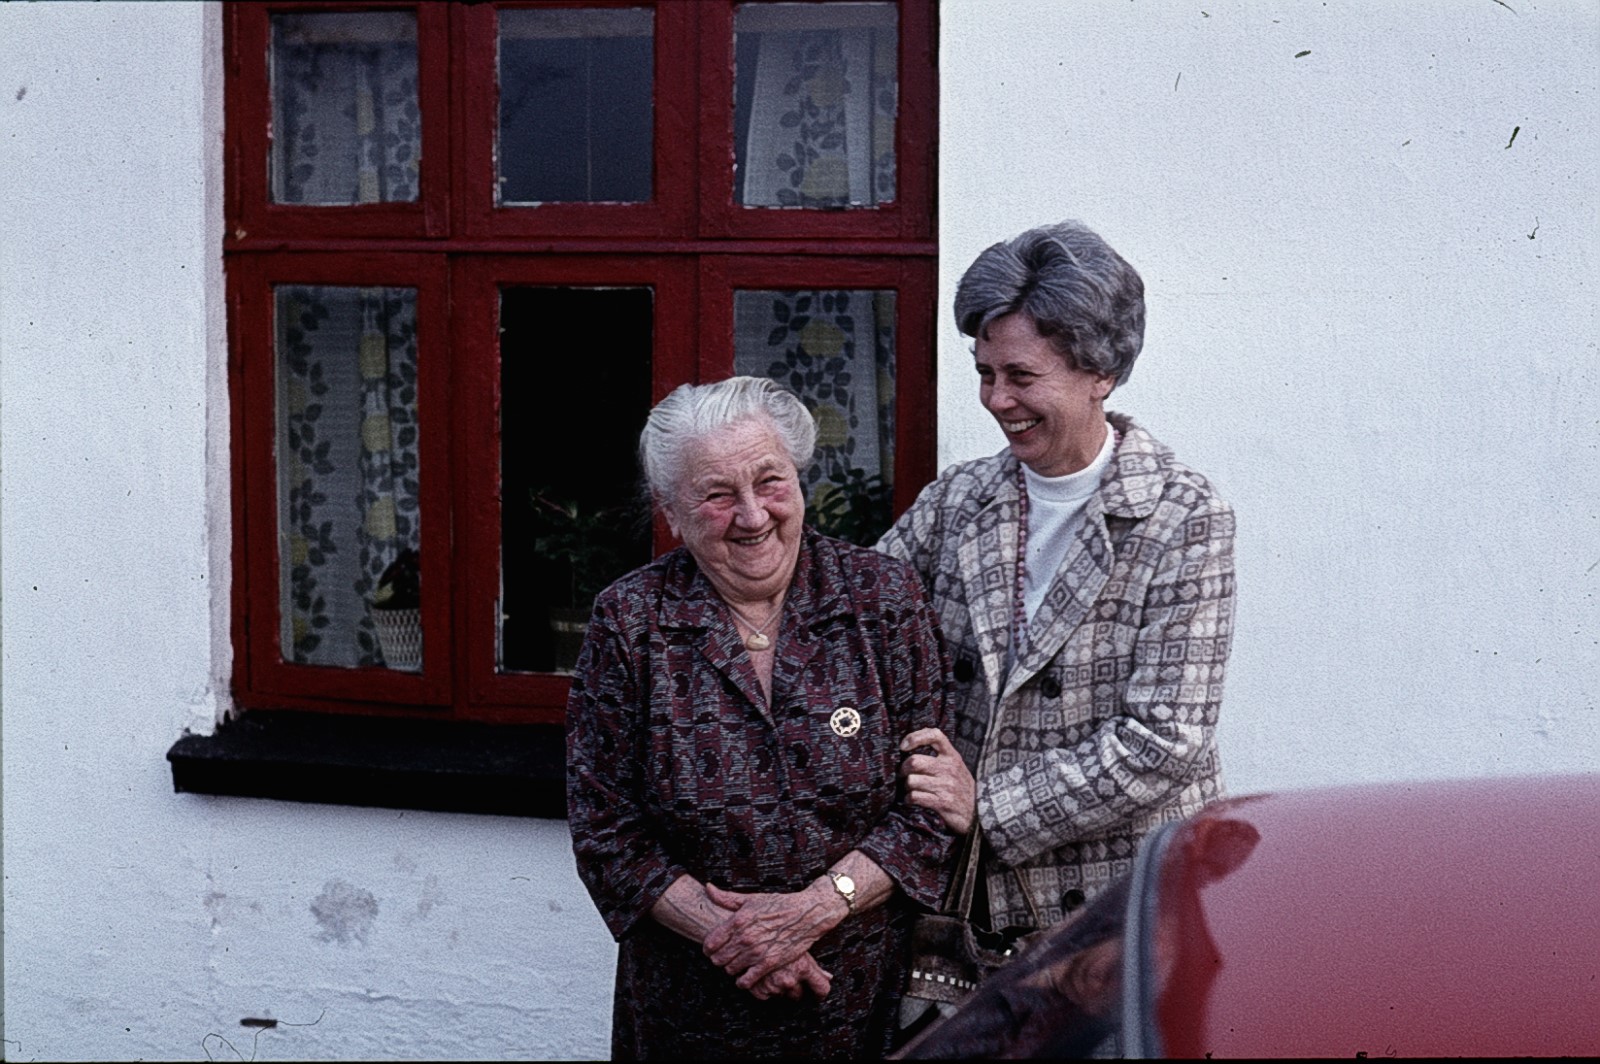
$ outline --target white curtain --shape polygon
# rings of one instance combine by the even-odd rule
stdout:
[[[402,549],[419,546],[419,464],[417,412],[416,297],[412,289],[281,286],[276,291],[278,354],[278,435],[281,637],[285,658],[297,663],[350,667],[383,663],[367,608],[380,576]]]
[[[740,80],[751,79],[748,128],[745,133],[740,201],[744,206],[817,208],[868,207],[893,201],[895,189],[894,135],[898,99],[896,19],[892,4],[754,5],[741,6],[735,31],[758,38],[754,71],[739,70]]]
[[[406,12],[280,14],[273,17],[273,199],[280,204],[346,205],[417,200],[421,151],[415,18]]]
[[[787,291],[742,290],[735,293],[735,373],[770,377],[798,394],[816,418],[818,429],[816,460],[803,478],[813,510],[826,513],[835,493],[853,498],[852,509],[875,511],[852,513],[845,527],[830,527],[824,520],[824,530],[860,540],[880,524],[885,525],[894,468],[895,408],[895,292],[891,290],[809,290]]]

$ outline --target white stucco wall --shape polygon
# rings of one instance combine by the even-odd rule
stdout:
[[[228,510],[220,262],[220,63],[220,18],[200,4],[0,4],[0,354],[3,384],[5,989],[6,1059],[537,1059],[606,1055],[614,949],[575,874],[564,823],[174,795],[164,752],[187,726],[210,727],[227,667]],[[255,1036],[242,1017],[276,1017],[283,1025]]]
[[[1117,401],[1218,483],[1239,510],[1240,612],[1222,741],[1235,790],[1340,780],[1600,768],[1595,586],[1600,577],[1600,389],[1597,377],[1597,9],[1595,3],[1271,4],[945,0],[941,33],[941,222],[944,306],[963,267],[982,246],[1043,220],[1075,215],[1098,227],[1145,275],[1151,303],[1146,355]],[[227,442],[219,277],[218,27],[214,7],[0,3],[0,454],[3,458],[5,1017],[7,1059],[282,1059],[586,1057],[606,1052],[612,948],[575,876],[563,824],[174,795],[163,753],[180,731],[212,719],[227,670]],[[966,347],[940,315],[941,461],[993,451],[1000,437],[976,405]],[[254,1039],[242,1016],[284,1022]]]
[[[939,417],[941,464],[998,450],[1003,439],[977,405],[970,353],[947,313],[958,276],[982,248],[1039,223],[1075,216],[1095,228],[1142,272],[1148,292],[1147,342],[1130,382],[1108,404],[1135,417],[1216,483],[1238,511],[1238,632],[1219,737],[1234,790],[1412,777],[1600,769],[1600,329],[1595,316],[1600,244],[1600,9],[1595,3],[1474,0],[1171,3],[1121,0],[997,4],[981,0],[943,0],[941,38]]]

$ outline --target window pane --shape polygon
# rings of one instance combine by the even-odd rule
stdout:
[[[415,672],[421,667],[419,540],[416,301],[415,289],[284,285],[275,287],[278,480],[281,644],[286,659],[295,663],[346,667],[381,666]]]
[[[735,373],[770,377],[797,393],[815,416],[818,426],[816,460],[802,476],[809,498],[808,521],[826,533],[868,546],[890,525],[894,461],[895,415],[895,291],[887,290],[745,291],[735,292]]]
[[[272,16],[272,193],[274,202],[307,205],[346,205],[417,200],[421,148],[416,19],[406,12],[277,14]]]
[[[744,207],[867,208],[895,200],[895,126],[898,100],[897,13],[894,3],[764,4],[742,4],[735,13],[735,199]]]
[[[502,672],[569,672],[573,666],[595,595],[620,575],[650,560],[650,512],[640,485],[635,453],[651,399],[652,291],[647,288],[518,287],[501,292],[501,425],[502,590],[498,663]]]
[[[535,204],[543,202],[644,202],[652,196],[653,124],[653,10],[600,8],[509,9],[499,13],[499,84],[498,195],[500,204]]]

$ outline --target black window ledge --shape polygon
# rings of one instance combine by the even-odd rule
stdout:
[[[566,819],[564,735],[560,725],[494,725],[481,723],[382,718],[255,710],[220,725],[213,736],[185,734],[168,751],[175,791],[344,805]]]

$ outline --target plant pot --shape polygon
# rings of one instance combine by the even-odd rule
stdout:
[[[376,632],[381,653],[387,667],[401,671],[420,672],[422,667],[422,632],[420,608],[400,609],[384,609],[373,607],[369,612]]]
[[[553,651],[555,672],[571,673],[576,664],[584,640],[591,611],[585,608],[564,608],[550,607],[547,611],[547,621],[553,637]]]

